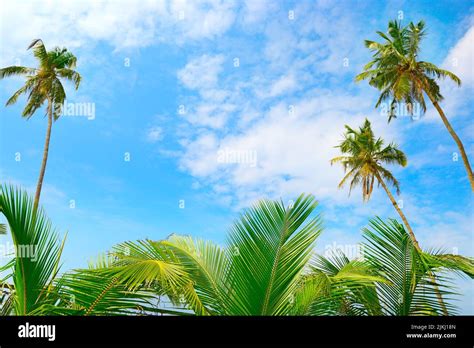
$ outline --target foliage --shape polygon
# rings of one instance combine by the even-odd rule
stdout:
[[[0,79],[12,76],[26,76],[26,83],[10,97],[6,104],[7,106],[15,103],[21,95],[27,95],[27,104],[22,113],[23,117],[30,118],[45,102],[49,102],[53,112],[54,119],[59,118],[66,95],[61,79],[72,81],[77,90],[82,79],[80,74],[74,70],[77,60],[75,56],[64,48],[57,47],[50,51],[47,51],[41,39],[35,39],[27,49],[33,49],[33,53],[39,64],[39,68],[32,68],[20,66],[12,66],[0,69]]]
[[[346,182],[350,180],[350,189],[349,194],[355,186],[362,184],[363,201],[369,200],[373,190],[375,180],[378,174],[383,179],[394,186],[399,193],[400,189],[398,180],[393,175],[384,165],[397,164],[403,166],[407,165],[407,159],[404,153],[393,142],[384,147],[384,140],[381,138],[376,138],[371,127],[370,121],[366,118],[363,126],[358,129],[353,129],[346,125],[346,132],[344,135],[344,139],[338,147],[344,155],[331,159],[331,164],[337,163],[341,163],[346,173],[346,174],[339,184],[340,189]]]
[[[397,103],[404,102],[412,114],[415,103],[419,104],[422,111],[426,112],[426,105],[423,93],[427,93],[436,101],[440,102],[443,98],[436,80],[440,78],[449,78],[459,86],[462,80],[450,71],[439,68],[433,63],[419,60],[420,43],[426,33],[424,21],[415,24],[411,22],[408,26],[404,27],[398,21],[389,21],[387,34],[377,30],[377,34],[384,40],[380,42],[365,40],[366,47],[373,51],[373,59],[364,66],[364,71],[356,76],[356,81],[368,79],[370,85],[382,91],[375,106],[378,107],[381,103],[391,99],[388,116],[390,121],[395,115]]]

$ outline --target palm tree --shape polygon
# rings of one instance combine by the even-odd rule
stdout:
[[[377,107],[384,101],[391,99],[391,106],[389,114],[389,121],[395,116],[394,111],[397,103],[405,102],[410,112],[412,112],[414,103],[418,103],[422,111],[426,112],[426,106],[424,96],[426,94],[438,112],[446,128],[456,143],[461,154],[471,187],[474,192],[474,179],[471,167],[462,142],[450,124],[439,103],[443,100],[437,80],[441,78],[449,78],[460,87],[462,81],[452,72],[439,68],[435,64],[419,60],[420,43],[425,34],[425,23],[421,21],[415,24],[411,22],[408,26],[404,27],[398,21],[390,21],[388,25],[388,35],[379,31],[377,33],[384,39],[382,43],[366,40],[364,45],[374,52],[372,61],[365,65],[363,72],[356,76],[356,81],[369,79],[369,84],[382,92],[375,106]]]
[[[363,125],[359,130],[355,130],[346,125],[346,129],[345,138],[338,147],[345,156],[336,157],[331,160],[331,164],[338,163],[342,163],[346,174],[339,184],[340,189],[351,178],[349,195],[354,186],[362,183],[363,200],[367,201],[372,194],[375,178],[384,189],[388,196],[392,204],[400,216],[407,229],[413,244],[418,252],[422,252],[414,233],[407,219],[395,200],[385,181],[392,184],[395,187],[398,194],[400,193],[399,183],[390,171],[383,167],[384,164],[397,164],[402,166],[406,166],[407,160],[405,154],[393,143],[383,147],[384,141],[380,138],[376,139],[372,130],[370,122],[366,119]],[[445,306],[442,297],[442,291],[437,292],[438,301],[444,310],[444,314],[448,315],[448,310]],[[434,276],[432,273],[433,281],[434,283]]]
[[[153,305],[154,296],[139,291],[131,292],[122,284],[116,281],[113,274],[104,270],[108,264],[103,260],[99,260],[95,266],[88,269],[75,271],[60,275],[61,257],[65,242],[65,238],[61,241],[56,231],[42,209],[34,210],[33,202],[24,191],[7,186],[0,186],[0,213],[6,218],[7,224],[2,226],[5,233],[8,225],[16,253],[10,261],[0,267],[0,272],[5,275],[0,281],[0,315],[53,315],[57,314],[82,315],[101,315],[136,314],[143,310],[150,312],[164,312]]]
[[[458,294],[446,272],[456,273],[474,278],[474,263],[472,258],[455,255],[433,250],[422,251],[417,249],[403,225],[394,220],[382,221],[379,217],[369,221],[369,227],[363,229],[364,242],[362,246],[363,254],[360,259],[350,260],[342,252],[336,253],[328,258],[317,256],[312,264],[312,270],[304,282],[312,282],[313,287],[307,286],[298,294],[307,300],[299,301],[305,307],[303,313],[309,315],[385,315],[396,316],[456,314],[456,308],[451,302],[445,303],[438,300],[439,293],[452,300]],[[364,276],[360,279],[352,278],[358,274]]]
[[[342,188],[347,181],[351,180],[349,194],[355,186],[362,184],[363,201],[368,201],[372,195],[375,179],[382,186],[394,207],[400,216],[408,231],[415,245],[419,248],[415,235],[406,217],[400,208],[386,183],[392,184],[395,188],[398,195],[400,191],[399,183],[392,173],[383,166],[387,164],[396,164],[404,167],[407,163],[407,159],[404,153],[393,143],[384,147],[384,140],[381,138],[376,139],[371,127],[370,121],[367,118],[362,126],[357,131],[346,125],[346,132],[344,135],[344,139],[338,147],[344,155],[331,159],[331,165],[335,163],[341,163],[346,173],[344,177],[339,184],[339,188]]]
[[[12,66],[0,69],[0,79],[11,76],[26,76],[26,83],[8,99],[7,106],[15,103],[22,94],[27,95],[27,103],[21,115],[28,119],[45,103],[47,103],[46,112],[48,119],[48,124],[47,128],[42,162],[37,185],[34,203],[35,210],[37,209],[40,197],[48,156],[51,131],[53,120],[56,121],[61,115],[63,104],[66,98],[66,94],[61,82],[61,78],[74,82],[77,91],[81,80],[80,74],[74,70],[77,60],[75,56],[64,48],[56,48],[51,51],[47,51],[41,39],[35,39],[27,49],[33,48],[33,53],[39,62],[39,68],[31,68],[20,66]]]

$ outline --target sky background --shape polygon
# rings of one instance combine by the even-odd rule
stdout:
[[[350,253],[361,240],[361,230],[373,216],[398,218],[383,190],[377,189],[368,203],[363,204],[359,189],[348,198],[348,190],[336,188],[343,174],[342,168],[329,166],[346,124],[356,127],[368,116],[377,135],[397,143],[408,156],[407,168],[392,168],[401,185],[403,208],[423,248],[441,248],[473,257],[474,204],[461,157],[456,161],[457,148],[432,106],[421,118],[400,117],[388,124],[384,113],[374,108],[378,93],[365,82],[354,84],[354,77],[371,57],[362,40],[377,39],[376,30],[386,31],[388,19],[401,19],[403,24],[424,19],[428,33],[422,44],[421,57],[456,73],[464,81],[460,89],[450,82],[440,84],[445,100],[441,105],[464,143],[468,156],[474,161],[473,86],[474,8],[471,1],[228,1],[3,1],[1,6],[0,65],[37,65],[27,48],[32,39],[41,38],[48,49],[64,45],[78,57],[77,69],[83,77],[79,92],[65,82],[69,103],[88,103],[96,108],[94,117],[64,115],[53,126],[49,157],[41,199],[48,214],[61,235],[68,231],[63,270],[86,266],[89,259],[125,240],[166,238],[171,233],[186,234],[224,244],[227,231],[242,209],[262,197],[290,200],[304,192],[316,195],[325,228],[316,248],[321,254],[337,244]],[[20,185],[33,195],[40,166],[46,128],[45,110],[40,110],[28,121],[19,117],[25,101],[21,98],[15,106],[0,107],[0,181]],[[463,295],[459,303],[462,314],[474,314],[474,289],[472,280],[456,279]],[[222,163],[217,157],[221,150],[256,154],[255,163]],[[21,77],[0,82],[0,101],[2,105],[22,83]],[[0,237],[0,243],[9,244],[9,237]]]

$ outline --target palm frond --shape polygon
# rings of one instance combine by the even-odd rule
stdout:
[[[6,217],[16,251],[13,279],[15,290],[14,307],[16,314],[26,315],[33,312],[41,303],[44,288],[48,285],[58,269],[58,263],[61,253],[61,243],[57,233],[41,209],[33,214],[33,203],[26,193],[12,187],[2,185],[0,189],[0,212]]]
[[[314,243],[321,230],[319,218],[315,217],[305,224],[306,220],[315,209],[317,204],[313,197],[301,195],[291,207],[285,207],[283,202],[261,201],[251,209],[246,210],[239,220],[232,227],[229,238],[228,253],[230,261],[229,274],[229,309],[233,314],[248,315],[283,315],[289,311],[287,304],[296,289],[298,279],[306,263],[311,256]]]
[[[377,284],[379,296],[384,312],[389,315],[442,315],[445,307],[449,312],[454,313],[457,309],[449,302],[439,301],[439,295],[446,299],[456,294],[452,285],[439,275],[433,276],[433,267],[427,263],[428,259],[425,253],[418,251],[404,227],[395,220],[383,221],[378,218],[370,221],[369,228],[363,228],[364,246],[364,256],[368,263],[382,274],[391,284]]]
[[[224,250],[220,247],[212,243],[201,240],[194,240],[193,238],[173,235],[170,239],[163,241],[162,244],[169,247],[192,280],[192,284],[195,291],[203,308],[202,312],[210,314],[225,314],[225,297],[228,291],[226,287],[225,281],[228,269],[228,260]]]
[[[6,78],[7,77],[21,75],[19,76],[29,75],[35,73],[36,69],[20,66],[11,66],[4,68],[0,69],[0,79]]]
[[[190,281],[184,268],[179,264],[177,259],[171,250],[165,245],[159,242],[155,242],[150,240],[122,243],[114,247],[112,254],[116,259],[114,263],[113,271],[116,277],[130,289],[135,290],[143,287],[158,286],[166,293],[174,294],[178,293],[180,288],[185,285]]]

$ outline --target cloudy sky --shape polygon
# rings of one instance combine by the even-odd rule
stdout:
[[[337,244],[349,251],[361,240],[360,231],[372,216],[397,217],[384,192],[379,189],[365,205],[358,190],[349,197],[347,191],[336,187],[343,174],[341,168],[329,166],[329,159],[335,156],[345,123],[356,127],[368,116],[377,134],[398,144],[408,155],[408,167],[392,169],[401,184],[402,194],[398,197],[423,247],[442,247],[449,251],[473,256],[474,206],[465,171],[455,145],[432,108],[419,118],[401,117],[387,125],[386,116],[374,107],[378,93],[365,83],[354,84],[354,77],[371,57],[362,40],[376,38],[375,30],[385,31],[389,19],[401,19],[403,23],[425,20],[428,34],[422,45],[421,57],[457,73],[464,82],[461,88],[442,81],[443,107],[464,143],[469,156],[474,160],[473,87],[474,7],[467,1],[217,1],[41,1],[8,1],[1,4],[0,66],[37,64],[26,49],[33,38],[42,38],[48,48],[64,45],[76,55],[83,81],[78,92],[67,84],[69,106],[87,106],[65,115],[54,124],[42,202],[60,233],[68,232],[64,269],[85,266],[88,260],[118,242],[143,238],[161,239],[172,233],[187,234],[224,243],[227,230],[242,208],[263,197],[280,198],[287,202],[303,192],[314,194],[320,202],[319,211],[326,227],[317,247],[320,253]],[[20,100],[14,107],[0,107],[0,181],[18,184],[33,193],[41,161],[46,125],[43,109],[28,121],[19,117],[25,100]],[[456,280],[465,295],[460,303],[462,313],[474,314],[472,281]],[[21,78],[1,81],[0,98],[2,105],[21,84]]]

